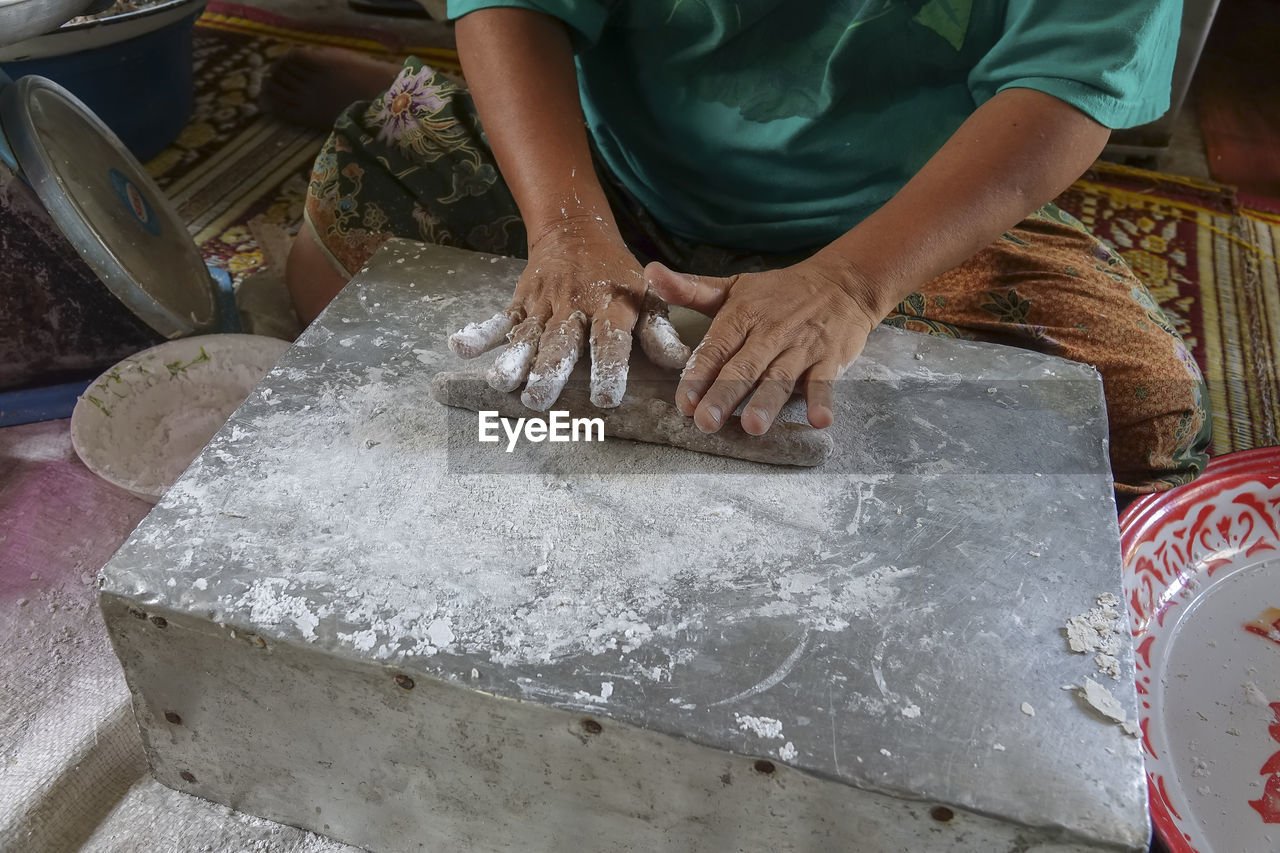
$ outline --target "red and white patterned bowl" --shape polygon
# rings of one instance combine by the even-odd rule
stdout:
[[[1152,819],[1158,835],[1174,853],[1273,853],[1280,850],[1280,446],[1234,453],[1212,460],[1204,476],[1187,486],[1137,500],[1120,516],[1126,601],[1135,644],[1140,721]]]

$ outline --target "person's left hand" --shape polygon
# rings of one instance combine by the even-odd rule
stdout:
[[[859,355],[871,330],[886,313],[880,290],[861,279],[849,266],[814,257],[784,269],[719,278],[679,274],[656,262],[645,268],[647,284],[664,300],[715,317],[706,335],[689,360],[677,389],[675,404],[705,432],[717,432],[742,402],[750,396],[740,420],[744,431],[754,435],[764,434],[798,385],[806,399],[809,423],[819,429],[833,423],[832,385]]]

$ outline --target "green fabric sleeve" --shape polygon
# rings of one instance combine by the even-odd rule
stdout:
[[[1071,104],[1111,129],[1131,127],[1157,119],[1169,109],[1171,81],[1180,27],[1182,0],[1078,0],[1068,3],[1052,0],[1009,0],[1002,35],[969,74],[968,84],[975,102],[980,104],[1006,88],[1029,88],[1042,91]]]
[[[475,11],[497,7],[519,8],[542,13],[561,20],[571,32],[576,50],[591,46],[597,42],[603,29],[608,13],[603,3],[596,0],[447,0],[447,14],[451,21]]]

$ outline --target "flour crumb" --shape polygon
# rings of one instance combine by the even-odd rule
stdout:
[[[797,751],[792,742],[788,741],[778,750],[778,754],[781,759],[785,761],[793,761],[797,755]]]
[[[448,647],[454,641],[455,636],[448,622],[438,619],[431,622],[426,631],[427,637],[433,646],[439,649]]]
[[[892,757],[892,753],[886,748],[882,748],[878,751],[886,757]]]
[[[915,703],[901,709],[901,716],[912,719],[919,718],[921,714],[921,710]]]
[[[1261,707],[1268,707],[1268,698],[1257,685],[1255,682],[1249,681],[1242,685],[1245,692],[1246,700],[1249,704]]]
[[[1083,654],[1093,653],[1095,665],[1100,672],[1118,680],[1120,676],[1119,654],[1121,647],[1120,623],[1121,615],[1117,608],[1120,600],[1112,593],[1104,593],[1096,598],[1096,606],[1084,613],[1067,620],[1065,631],[1069,647],[1072,652]]]
[[[782,724],[779,720],[767,717],[758,717],[747,715],[735,714],[735,719],[740,730],[749,731],[760,737],[770,739],[781,739],[783,735]]]
[[[1126,718],[1124,707],[1107,688],[1087,677],[1081,689],[1082,694],[1088,703],[1105,716],[1117,722],[1123,722]]]
[[[593,695],[585,691],[578,691],[574,694],[574,698],[582,702],[587,702],[595,704],[607,704],[613,692],[614,687],[612,682],[602,682],[599,695]]]
[[[1033,717],[1035,716],[1035,711],[1032,705],[1026,702],[1022,702],[1020,708],[1021,712],[1028,716]]]
[[[996,751],[1006,751],[1006,747],[1000,743],[993,744],[993,749]]]
[[[368,652],[377,644],[377,633],[371,629],[367,629],[362,631],[353,632],[349,634],[338,633],[338,638],[348,642],[357,650],[361,652]]]
[[[1104,716],[1118,723],[1127,734],[1136,738],[1140,732],[1136,721],[1127,718],[1124,707],[1116,697],[1104,686],[1089,678],[1085,678],[1085,684],[1078,689],[1088,704]]]
[[[470,672],[470,679],[474,680],[478,679],[480,675],[478,669],[472,668]]]

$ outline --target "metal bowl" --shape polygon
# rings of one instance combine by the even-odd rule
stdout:
[[[0,63],[18,62],[62,56],[118,43],[150,33],[199,13],[208,0],[166,0],[132,11],[59,27],[63,23],[77,16],[101,11],[111,5],[110,0],[94,0],[90,3],[80,0],[0,0],[0,31],[6,34],[0,42]],[[10,35],[5,23],[5,10],[8,5],[20,7],[33,6],[67,7],[75,9],[57,19],[56,23],[29,32],[20,40]]]
[[[230,334],[188,338],[164,343],[121,361],[90,385],[75,405],[70,428],[73,446],[85,465],[97,475],[147,501],[156,502],[289,348],[289,343],[270,337]]]
[[[0,46],[17,43],[50,32],[76,16],[94,13],[110,5],[111,0],[0,0]]]
[[[193,27],[207,0],[166,0],[135,10],[67,25],[55,31],[0,49],[0,71],[15,79],[31,74],[58,82],[86,104],[121,139],[137,159],[145,161],[162,152],[183,130],[193,107]]]

